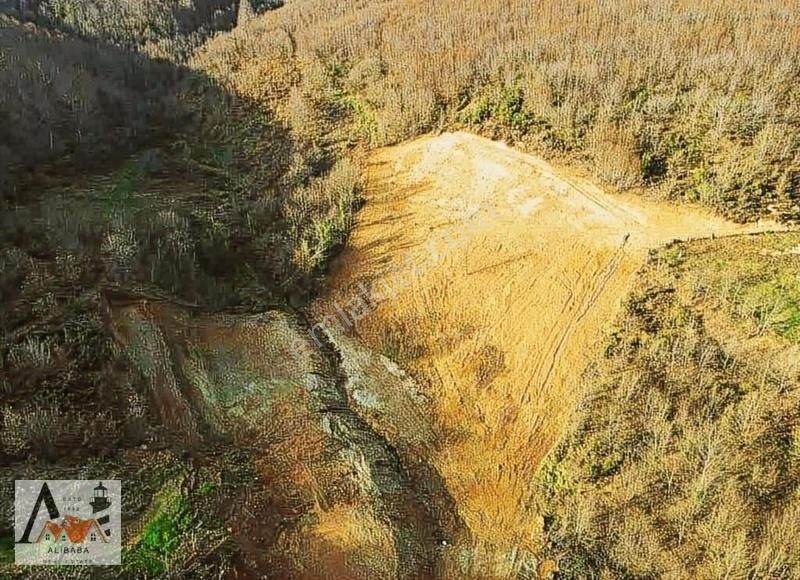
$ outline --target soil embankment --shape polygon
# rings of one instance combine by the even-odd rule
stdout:
[[[330,293],[316,305],[315,314],[322,325],[359,335],[368,345],[413,366],[427,384],[432,411],[431,422],[442,441],[431,462],[441,476],[476,542],[474,555],[500,561],[482,569],[499,574],[517,558],[517,550],[534,542],[535,512],[529,505],[531,481],[537,466],[559,437],[579,390],[580,378],[632,283],[647,251],[675,239],[721,236],[765,229],[771,224],[741,226],[696,208],[649,201],[630,195],[609,195],[582,178],[560,171],[538,158],[471,134],[453,133],[423,138],[376,152],[368,170],[367,204],[358,215],[356,228],[334,270]]]

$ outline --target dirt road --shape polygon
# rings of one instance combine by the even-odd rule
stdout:
[[[470,134],[458,133],[424,138],[376,152],[369,167],[367,203],[358,216],[355,230],[334,271],[330,293],[314,309],[320,319],[335,311],[350,313],[360,293],[383,297],[379,305],[348,317],[359,319],[352,330],[371,345],[416,369],[428,384],[432,418],[443,444],[433,459],[474,538],[478,552],[484,544],[488,552],[526,546],[535,541],[534,509],[528,505],[533,472],[557,440],[580,389],[579,379],[628,291],[648,249],[678,238],[721,236],[759,229],[736,225],[699,209],[648,202],[634,196],[608,195],[583,179],[555,169],[542,160]]]

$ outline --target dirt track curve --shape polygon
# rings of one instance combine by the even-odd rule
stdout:
[[[330,294],[314,308],[319,319],[360,309],[353,331],[368,343],[417,369],[429,385],[432,419],[443,443],[433,459],[479,547],[525,546],[531,539],[530,484],[534,470],[558,438],[579,389],[580,378],[631,285],[648,250],[676,238],[725,236],[769,227],[736,225],[696,208],[649,202],[634,196],[610,195],[583,179],[557,170],[541,159],[470,134],[452,133],[424,138],[376,152],[369,165],[367,199],[347,248],[334,267]],[[365,309],[358,296],[367,293],[378,306]]]

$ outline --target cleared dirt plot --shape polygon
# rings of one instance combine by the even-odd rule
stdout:
[[[774,228],[774,224],[738,225],[694,207],[676,207],[626,195],[609,195],[582,178],[553,168],[541,159],[467,133],[448,133],[377,151],[369,162],[366,202],[345,251],[334,266],[330,293],[316,305],[316,317],[327,325],[339,324],[381,351],[409,366],[426,386],[432,421],[441,442],[431,461],[442,476],[476,544],[472,557],[487,560],[479,567],[488,573],[502,574],[513,563],[515,550],[529,548],[536,539],[536,515],[530,507],[532,474],[558,438],[580,389],[579,378],[628,291],[648,251],[675,239],[716,237]]]

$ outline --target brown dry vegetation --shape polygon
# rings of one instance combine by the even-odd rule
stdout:
[[[98,287],[105,282],[141,287],[209,309],[255,310],[306,294],[334,248],[344,241],[360,180],[355,166],[326,144],[310,145],[311,129],[276,118],[268,103],[256,104],[230,93],[200,73],[101,44],[90,43],[4,18],[0,24],[0,99],[2,167],[0,257],[3,314],[0,318],[0,378],[7,417],[28,417],[15,445],[2,448],[3,457],[60,456],[59,449],[74,447],[74,440],[56,435],[64,430],[92,432],[84,423],[96,415],[90,403],[74,410],[82,419],[74,417],[67,401],[91,401],[90,392],[118,393],[111,369],[115,364],[98,309]],[[41,420],[30,419],[39,398],[52,400],[63,396],[59,411],[44,403]],[[118,411],[125,405],[100,397],[105,407]],[[106,438],[111,449],[117,439]]]
[[[0,15],[0,166],[0,201],[4,212],[24,183],[26,174],[43,163],[70,157],[59,169],[62,176],[74,175],[130,154],[138,146],[174,130],[187,121],[185,108],[180,106],[175,89],[185,72],[170,64],[157,62],[110,46],[99,46],[29,25],[23,26],[13,19]]]
[[[0,13],[6,13],[27,21],[89,39],[95,39],[136,50],[142,49],[151,54],[184,58],[208,37],[218,31],[229,30],[241,20],[261,12],[282,6],[283,0],[11,0],[3,0],[0,4]]]
[[[203,62],[249,95],[264,98],[282,86],[286,104],[313,124],[315,107],[308,112],[291,104],[303,90],[324,80],[322,94],[335,93],[335,103],[351,114],[357,135],[373,144],[388,144],[443,126],[463,124],[544,152],[570,156],[606,182],[622,188],[644,186],[669,198],[696,200],[741,220],[770,214],[787,219],[799,218],[800,158],[800,98],[794,89],[800,77],[799,3],[773,0],[753,3],[703,1],[685,2],[662,0],[646,3],[618,0],[561,2],[495,1],[472,3],[383,0],[342,4],[313,0],[293,3],[243,26],[208,45]]]
[[[800,291],[800,235],[776,234],[672,245],[653,254],[606,347],[605,356],[586,374],[585,399],[576,417],[576,426],[539,475],[546,513],[547,555],[559,558],[562,578],[755,578],[786,579],[800,577],[800,537],[795,526],[800,508]]]
[[[100,43],[86,41],[0,17],[0,101],[2,166],[0,257],[0,459],[4,491],[15,476],[51,474],[60,469],[76,476],[82,463],[96,458],[96,472],[117,473],[128,452],[146,443],[151,449],[133,465],[150,465],[155,450],[171,448],[179,458],[183,443],[165,430],[141,377],[115,348],[100,309],[98,289],[108,283],[143,289],[148,296],[176,298],[208,310],[258,310],[306,294],[334,248],[344,240],[360,180],[356,168],[331,147],[308,146],[309,130],[278,119],[267,103],[253,103],[227,91],[201,73]],[[188,532],[184,508],[142,525],[165,525],[188,546],[180,559],[144,541],[145,554],[130,566],[131,576],[152,565],[162,570],[208,555],[202,536],[211,527]],[[143,493],[136,500],[145,505],[159,485],[151,481],[151,470],[124,476]],[[10,518],[0,528],[3,562],[7,561]],[[181,496],[189,505],[202,506],[196,483]],[[219,565],[227,559],[227,549],[212,553]]]

